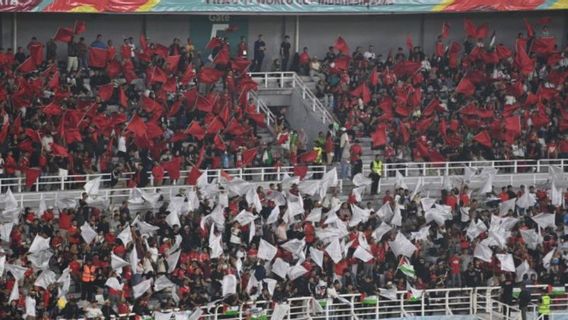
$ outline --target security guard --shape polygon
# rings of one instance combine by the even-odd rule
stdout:
[[[82,268],[81,285],[82,292],[81,293],[81,300],[86,300],[91,301],[95,296],[95,288],[94,283],[96,276],[95,271],[96,273],[96,266],[92,264],[91,258],[87,258]]]
[[[550,309],[551,299],[547,290],[542,295],[540,303],[538,307],[538,311],[539,315],[542,315],[542,319],[544,320],[548,320],[549,319]]]
[[[383,162],[380,160],[379,155],[375,155],[375,160],[371,162],[371,175],[372,181],[371,190],[371,194],[377,194],[379,181],[383,173]]]

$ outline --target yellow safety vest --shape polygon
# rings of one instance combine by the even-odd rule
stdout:
[[[373,173],[375,173],[379,175],[382,175],[382,170],[383,164],[381,160],[374,160],[372,163],[372,169]]]
[[[315,164],[321,164],[322,162],[322,153],[323,149],[319,147],[315,147],[314,149],[317,153],[316,159],[314,160]]]
[[[550,310],[551,298],[546,294],[540,299],[542,299],[541,302],[538,307],[538,311],[540,315],[548,315],[550,314]]]

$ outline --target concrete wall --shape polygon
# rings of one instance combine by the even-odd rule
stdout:
[[[314,113],[309,107],[304,104],[299,90],[292,91],[290,107],[287,111],[286,116],[287,121],[291,124],[292,129],[297,130],[303,128],[308,138],[308,146],[311,148],[315,139],[320,131],[326,134],[329,125],[324,124],[318,113]]]
[[[533,23],[538,34],[541,29],[535,24],[539,17],[549,16],[554,20],[550,28],[551,33],[556,36],[560,45],[565,45],[568,26],[568,14],[561,10],[545,12],[525,12],[469,14],[386,15],[330,16],[300,16],[298,44],[299,49],[308,46],[312,55],[322,56],[338,35],[343,35],[353,51],[356,46],[367,46],[372,43],[378,52],[387,54],[389,50],[405,46],[406,35],[412,35],[415,45],[422,45],[427,52],[431,52],[437,35],[440,33],[442,22],[447,21],[451,24],[450,40],[462,41],[464,33],[463,28],[463,18],[471,18],[476,24],[489,23],[491,29],[496,31],[497,41],[512,46],[513,40],[518,32],[526,32],[522,19],[526,17]],[[136,38],[144,31],[151,40],[169,45],[174,37],[184,40],[196,31],[211,34],[210,26],[202,23],[203,17],[196,18],[190,15],[109,15],[81,14],[80,18],[87,22],[87,32],[83,35],[90,44],[97,33],[104,34],[105,40],[110,38],[119,47],[124,36],[132,36]],[[278,58],[279,45],[285,33],[291,36],[292,48],[295,52],[296,16],[250,16],[245,18],[248,22],[248,29],[243,28],[236,33],[247,36],[251,55],[254,42],[259,34],[263,34],[267,49],[264,65],[264,70],[270,67],[272,60]],[[67,14],[17,14],[17,28],[15,33],[20,46],[25,46],[32,36],[45,40],[53,35],[59,26],[71,26],[78,16]],[[14,14],[4,12],[0,17],[0,43],[3,48],[13,47],[13,24]],[[64,45],[60,45],[60,54],[65,55]]]

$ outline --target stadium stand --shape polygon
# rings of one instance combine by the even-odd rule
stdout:
[[[331,128],[311,142],[303,131],[289,128],[281,113],[274,113],[260,98],[263,74],[247,72],[252,63],[240,53],[231,58],[228,44],[217,36],[207,43],[212,56],[204,62],[192,54],[193,44],[165,46],[141,36],[136,44],[128,39],[117,49],[99,36],[89,45],[78,37],[88,26],[78,20],[73,28],[62,28],[45,44],[34,38],[23,50],[2,52],[2,166],[0,284],[2,299],[0,313],[3,319],[155,318],[161,319],[358,319],[384,317],[460,317],[474,319],[473,315],[514,319],[525,313],[545,315],[566,309],[566,270],[565,200],[567,196],[565,118],[567,59],[544,35],[518,39],[513,50],[490,39],[488,33],[466,21],[468,37],[464,44],[444,44],[445,30],[430,58],[406,38],[409,54],[401,50],[383,60],[370,49],[350,51],[346,40],[339,37],[322,62],[309,56],[308,48],[291,59],[289,69],[314,82],[315,95],[328,110],[318,109]],[[67,50],[66,64],[57,65],[55,47],[63,43]],[[252,68],[261,73],[262,62],[255,51]],[[364,153],[373,157],[362,162]]]

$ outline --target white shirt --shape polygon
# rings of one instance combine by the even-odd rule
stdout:
[[[376,58],[376,54],[374,52],[366,51],[363,55],[366,60],[371,60]]]
[[[126,143],[126,138],[124,136],[120,136],[118,139],[118,151],[126,153],[127,152]]]

